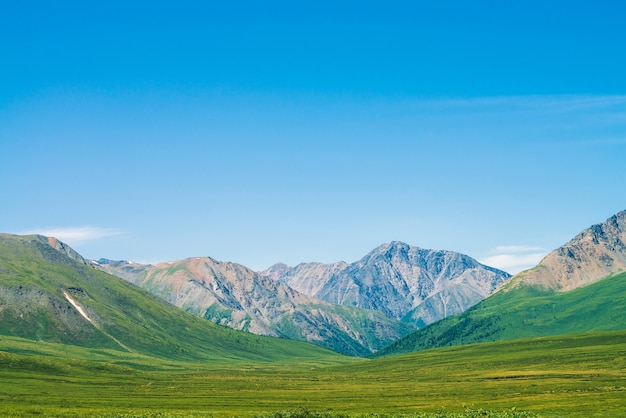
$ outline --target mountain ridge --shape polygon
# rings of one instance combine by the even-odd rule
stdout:
[[[522,283],[539,286],[560,291],[567,291],[596,282],[611,274],[626,271],[626,211],[620,211],[603,222],[584,229],[564,245],[552,251],[542,259],[536,267],[519,273],[516,278],[502,288],[506,289],[511,288]]]
[[[516,338],[555,335],[560,333],[626,329],[626,268],[623,263],[626,258],[626,211],[621,211],[601,223],[593,225],[583,230],[562,246],[552,251],[535,267],[517,274],[486,299],[464,312],[432,324],[393,343],[375,354],[382,356],[438,347]]]
[[[377,311],[335,305],[301,293],[282,283],[263,276],[240,264],[215,260],[209,257],[193,257],[182,260],[158,263],[151,265],[141,265],[101,260],[98,267],[145,289],[179,307],[218,324],[257,334],[309,341],[351,355],[367,355],[411,331],[414,327],[388,317]]]
[[[54,239],[36,235],[26,236],[0,234],[0,335],[85,347],[137,353],[167,359],[198,361],[247,361],[251,360],[270,361],[276,358],[303,358],[320,356],[339,356],[321,347],[301,342],[251,335],[220,326],[187,313],[142,289],[119,278],[100,271],[81,261],[70,247]]]
[[[277,279],[302,292],[336,304],[353,306],[380,311],[391,317],[421,326],[437,321],[443,317],[463,311],[484,298],[511,277],[508,273],[482,264],[470,257],[453,251],[424,249],[398,241],[393,241],[379,246],[354,263],[337,262],[332,264],[302,263],[279,275]],[[267,270],[260,274],[269,274]]]

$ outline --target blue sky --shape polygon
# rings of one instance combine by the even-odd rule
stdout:
[[[459,251],[512,272],[534,265],[543,254],[569,240],[580,230],[626,208],[624,164],[626,138],[626,2],[369,2],[222,2],[181,2],[175,3],[73,2],[0,4],[0,231],[15,233],[40,232],[59,236],[87,257],[155,262],[204,255],[262,269],[279,260],[293,265],[305,261],[355,261],[380,243],[399,240],[421,247]]]

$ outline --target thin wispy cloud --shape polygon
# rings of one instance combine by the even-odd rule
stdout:
[[[537,246],[513,245],[509,246],[500,246],[496,247],[491,251],[498,253],[520,253],[537,252],[541,252],[545,251],[545,248]]]
[[[125,232],[118,229],[106,228],[90,226],[85,226],[81,227],[60,227],[33,229],[20,232],[19,234],[24,235],[37,234],[56,238],[69,244],[73,244],[96,240],[125,234]]]
[[[490,255],[478,260],[483,264],[497,268],[515,274],[519,272],[535,266],[543,259],[548,252],[545,248],[537,246],[519,245],[510,245],[506,246],[500,246],[496,247],[492,250]]]

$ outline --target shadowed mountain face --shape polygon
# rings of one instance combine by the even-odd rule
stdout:
[[[170,359],[201,361],[248,361],[253,360],[270,361],[281,358],[326,356],[332,353],[319,347],[299,342],[257,336],[221,327],[190,314],[123,280],[95,269],[70,247],[53,238],[0,234],[0,335],[93,348],[123,351]]]
[[[377,355],[386,355],[437,347],[507,339],[553,335],[577,332],[626,329],[626,219],[626,212],[620,212],[605,221],[584,230],[563,246],[551,252],[535,268],[519,273],[492,295],[474,307],[459,315],[448,318],[409,335],[381,351]]]
[[[282,283],[260,275],[240,264],[217,261],[207,257],[197,257],[178,261],[145,266],[124,262],[100,260],[96,263],[98,267],[133,283],[188,311],[216,323],[252,333],[308,341],[351,355],[367,355],[416,328],[376,311],[336,305],[303,294]]]
[[[332,303],[381,311],[391,317],[422,326],[463,311],[486,297],[510,277],[508,273],[483,265],[468,256],[454,252],[422,249],[399,242],[391,242],[375,249],[360,260],[352,264],[340,263],[326,265],[317,263],[303,263],[277,276],[278,280],[302,292]],[[260,273],[268,275],[268,271]]]

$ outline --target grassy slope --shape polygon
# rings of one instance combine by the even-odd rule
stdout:
[[[564,293],[543,290],[526,286],[522,286],[506,291],[497,292],[469,310],[461,314],[448,318],[409,335],[377,353],[376,357],[409,352],[428,348],[467,344],[485,341],[491,341],[592,331],[615,330],[626,329],[626,272],[588,286]]]
[[[46,244],[45,239],[35,236],[19,237],[2,234],[0,238],[0,335],[20,337],[35,340],[63,343],[86,347],[125,351],[121,346],[83,319],[62,295],[63,290],[74,289],[72,295],[104,331],[135,353],[170,359],[201,361],[274,361],[287,358],[318,359],[328,358],[343,361],[339,355],[310,344],[253,335],[218,326],[175,307],[124,281],[72,260]]]
[[[315,411],[343,411],[351,414],[380,413],[392,414],[440,411],[461,412],[467,407],[509,412],[513,408],[534,412],[543,417],[626,416],[626,332],[618,331],[480,344],[431,350],[376,360],[354,359],[351,365],[325,367],[309,363],[278,364],[195,363],[152,361],[135,355],[50,344],[40,347],[30,341],[16,338],[0,340],[0,416],[25,416],[40,415],[63,416],[250,416],[302,406]],[[60,358],[67,349],[74,359]],[[19,350],[30,354],[13,354]],[[14,353],[5,353],[7,346]],[[514,416],[505,413],[494,416]]]

